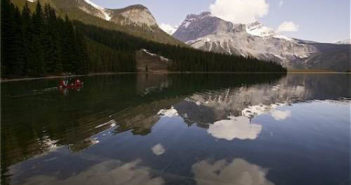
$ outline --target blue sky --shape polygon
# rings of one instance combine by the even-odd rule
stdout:
[[[220,15],[223,11],[223,18],[240,17],[252,17],[267,26],[277,30],[280,25],[283,31],[281,34],[292,37],[297,38],[322,42],[335,42],[340,40],[344,40],[350,37],[350,0],[91,0],[95,3],[106,8],[120,8],[135,4],[142,4],[150,9],[159,24],[168,24],[174,26],[179,25],[185,18],[187,14],[195,13],[199,13],[203,11],[213,11]],[[243,20],[238,18],[229,21],[235,21],[239,22]],[[237,12],[232,17],[231,12]],[[215,7],[210,8],[211,4]],[[240,5],[240,9],[236,8]]]

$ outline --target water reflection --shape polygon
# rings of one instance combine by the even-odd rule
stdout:
[[[226,183],[230,173],[245,184],[272,184],[282,180],[285,173],[294,177],[288,169],[284,168],[286,156],[293,162],[289,164],[302,172],[313,175],[317,164],[335,169],[325,180],[332,183],[344,178],[348,168],[349,146],[349,108],[350,102],[349,75],[289,75],[285,77],[266,75],[159,75],[125,76],[92,77],[84,79],[85,87],[79,92],[72,92],[63,97],[57,90],[32,95],[33,89],[43,89],[57,83],[52,81],[23,82],[3,84],[2,95],[3,102],[2,117],[3,144],[2,151],[2,175],[12,180],[10,184],[35,183],[66,184],[84,182],[83,178],[91,177],[91,182],[99,182],[100,176],[113,179],[119,176],[106,170],[125,173],[126,178],[133,177],[142,181],[129,181],[136,184],[143,182],[172,184],[187,183],[207,184],[215,181]],[[52,169],[64,169],[63,161],[78,163],[78,169],[69,169],[65,175]],[[93,164],[81,160],[82,156],[88,153],[92,153],[103,160]],[[106,176],[99,174],[95,175],[91,172],[98,169],[106,172]],[[271,177],[267,180],[267,166],[272,167]],[[211,180],[201,181],[202,175],[207,173]],[[163,172],[155,176],[149,172],[154,170]],[[307,107],[295,108],[303,102],[307,103]],[[329,158],[334,158],[339,160],[331,164]],[[140,166],[139,157],[147,167]],[[247,169],[245,173],[239,173],[238,169]],[[297,184],[291,179],[285,184]],[[241,158],[230,162],[221,159],[232,159]],[[322,157],[308,157],[323,153]],[[210,156],[215,162],[207,161]],[[325,168],[323,173],[331,171]],[[295,174],[301,178],[302,174]]]
[[[239,158],[229,162],[225,160],[220,160],[212,162],[205,160],[198,162],[192,166],[192,171],[194,174],[197,185],[215,185],[213,184],[222,185],[274,185],[274,183],[268,180],[266,177],[268,170],[264,169],[261,167],[254,164],[250,164],[250,163],[244,160]]]

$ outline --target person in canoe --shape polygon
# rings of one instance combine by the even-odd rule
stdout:
[[[74,81],[70,83],[68,79],[64,79],[66,80],[61,80],[59,83],[59,88],[64,88],[75,89],[80,88],[82,87],[84,83],[81,80],[77,79]]]

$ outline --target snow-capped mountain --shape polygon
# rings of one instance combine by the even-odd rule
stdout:
[[[176,38],[195,48],[214,52],[239,55],[246,57],[254,57],[262,60],[273,61],[277,62],[288,68],[315,68],[313,67],[315,61],[310,58],[322,60],[316,56],[320,53],[320,44],[291,38],[278,34],[272,29],[265,26],[258,22],[256,22],[249,24],[234,24],[211,15],[208,11],[197,15],[192,14],[187,16],[183,23],[179,27],[177,31],[172,35]],[[320,67],[329,69],[329,64],[325,64],[326,61],[322,61],[323,65],[319,66]],[[348,66],[347,60],[344,57],[342,62]],[[339,70],[338,66],[334,66],[334,70]],[[331,44],[327,47],[333,47]],[[322,43],[324,49],[326,48]]]
[[[350,46],[351,42],[351,39],[348,39],[344,40],[336,42],[336,44],[349,44]]]
[[[155,19],[149,10],[145,7],[141,5],[134,5],[121,9],[109,9],[103,8],[95,4],[89,0],[77,0],[79,8],[85,12],[105,20],[124,25],[148,26],[150,28],[157,27],[157,23]]]

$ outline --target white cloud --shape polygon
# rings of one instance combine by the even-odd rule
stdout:
[[[291,111],[283,111],[279,110],[275,110],[271,112],[272,117],[276,120],[278,121],[287,119],[287,118],[291,116]]]
[[[164,149],[163,145],[159,144],[156,145],[151,148],[151,149],[154,154],[158,156],[164,154],[165,152],[165,147]]]
[[[216,138],[223,139],[230,141],[236,138],[243,140],[248,139],[249,139],[253,140],[257,138],[262,129],[262,126],[257,124],[251,124],[249,118],[242,116],[240,117],[232,117],[231,116],[229,120],[224,120],[218,121],[213,124],[210,125],[208,130],[207,132]]]
[[[255,21],[259,18],[264,16],[268,14],[269,8],[269,4],[265,1],[267,0],[217,0],[212,4],[210,6],[210,10],[212,14],[213,15],[218,17],[227,21],[230,21],[234,23],[241,23],[245,24],[254,22]]]
[[[274,185],[274,183],[270,181],[266,178],[267,170],[259,166],[250,163],[242,159],[236,159],[229,163],[225,160],[220,160],[213,163],[206,160],[195,163],[192,167],[192,170],[195,176],[194,177],[198,185],[210,185],[215,184],[230,185],[228,184],[235,185]]]
[[[298,25],[293,22],[289,21],[285,21],[281,24],[280,24],[277,30],[277,32],[297,32],[299,29],[299,25]]]
[[[178,29],[176,28],[178,27],[167,24],[161,23],[160,26],[161,29],[170,35],[171,35]]]
[[[284,1],[282,0],[280,0],[279,3],[279,7],[282,7],[284,5]]]

